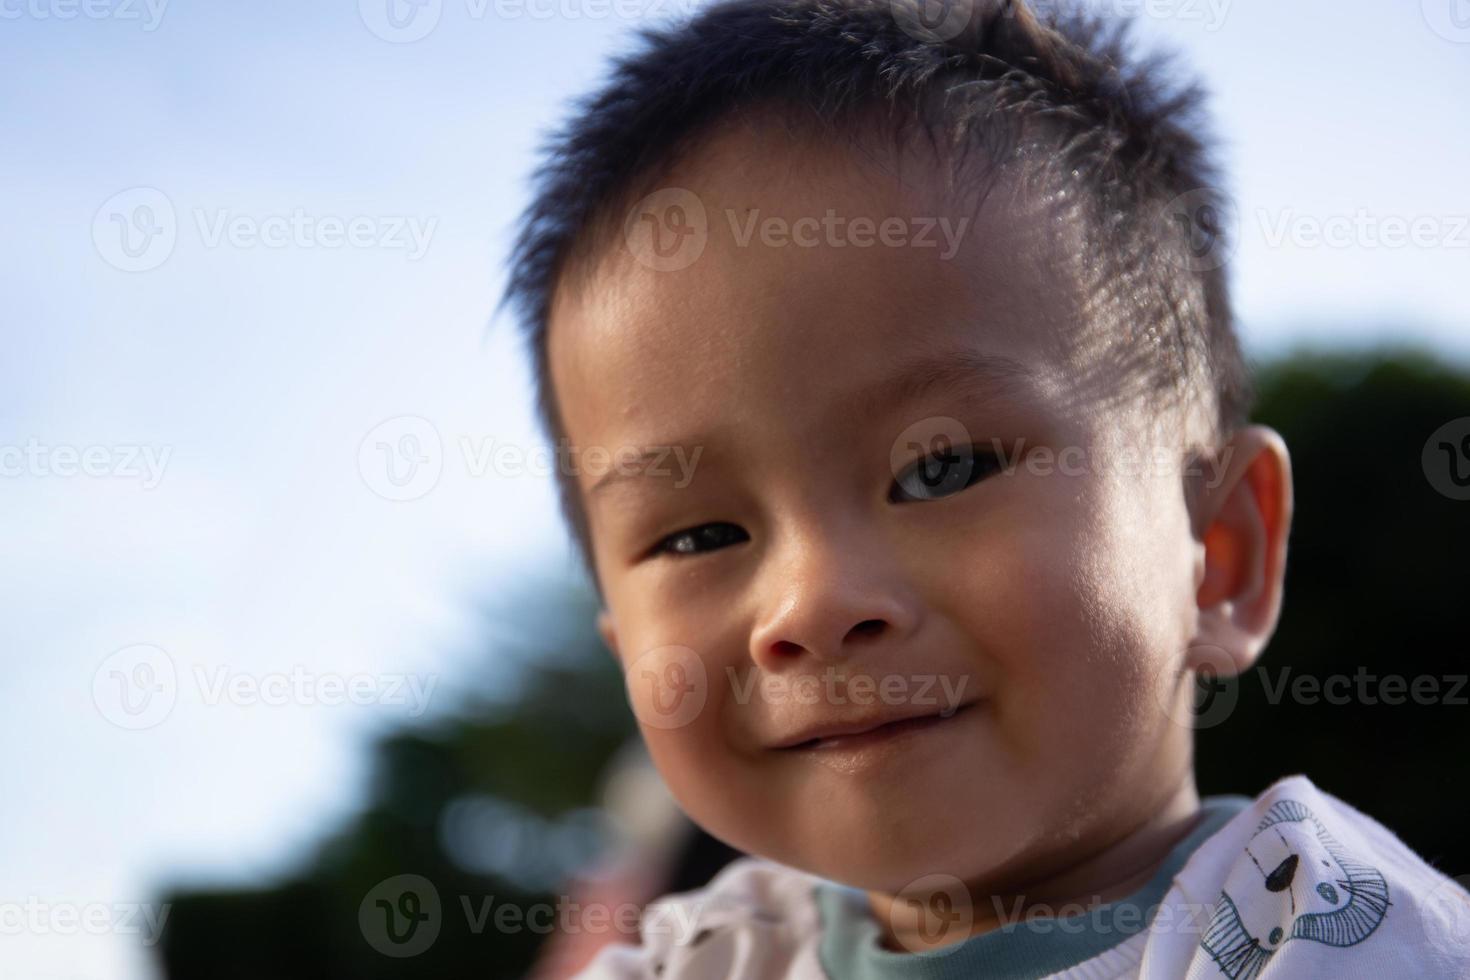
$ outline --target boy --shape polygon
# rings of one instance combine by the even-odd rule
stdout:
[[[1249,383],[1232,327],[1214,182],[1193,88],[1170,89],[1156,63],[1133,65],[1121,37],[1082,17],[1044,23],[1020,4],[979,2],[936,9],[880,0],[739,0],[706,9],[684,26],[651,32],[554,145],[516,251],[510,292],[529,328],[543,420],[557,445],[577,447],[577,465],[558,469],[563,505],[603,602],[598,627],[626,671],[629,696],[651,756],[682,808],[713,835],[748,853],[703,889],[648,908],[640,947],[609,947],[586,977],[1456,977],[1470,975],[1466,894],[1376,823],[1296,775],[1257,796],[1199,799],[1192,774],[1191,695],[1198,671],[1241,672],[1259,656],[1278,619],[1292,503],[1289,456],[1278,434],[1248,423]]]

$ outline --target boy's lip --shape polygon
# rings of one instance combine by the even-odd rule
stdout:
[[[952,709],[897,712],[854,719],[830,720],[808,726],[770,746],[774,749],[787,750],[813,748],[828,740],[865,735],[881,735],[891,728],[894,733],[916,726],[954,718],[976,702],[966,702]]]

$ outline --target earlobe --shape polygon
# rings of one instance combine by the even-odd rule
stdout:
[[[598,632],[604,644],[613,655],[618,660],[617,636],[616,629],[611,614],[606,608],[601,608],[597,614],[596,621]]]
[[[1293,506],[1290,458],[1283,438],[1271,428],[1256,425],[1243,428],[1234,434],[1220,455],[1226,466],[1199,495],[1202,554],[1196,593],[1198,616],[1196,636],[1191,643],[1189,667],[1197,669],[1206,665],[1217,673],[1228,666],[1237,673],[1249,668],[1267,643],[1277,624],[1282,600],[1287,546]]]

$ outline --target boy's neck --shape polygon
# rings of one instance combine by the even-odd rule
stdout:
[[[1167,858],[1171,850],[1193,830],[1203,816],[1192,768],[1153,814],[1104,845],[1057,870],[999,891],[987,888],[971,889],[972,925],[968,931],[945,936],[941,942],[895,933],[894,922],[906,920],[889,914],[897,897],[880,892],[868,892],[868,903],[881,928],[883,947],[896,951],[934,948],[986,933],[1023,918],[1026,914],[1054,916],[1057,909],[1084,907],[1116,901],[1144,887]]]

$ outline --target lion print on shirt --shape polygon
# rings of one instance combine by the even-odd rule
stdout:
[[[1361,942],[1383,921],[1390,903],[1387,885],[1380,871],[1354,860],[1307,806],[1293,800],[1281,800],[1270,807],[1245,850],[1247,860],[1239,861],[1228,877],[1200,944],[1230,980],[1254,980],[1284,943],[1303,940],[1344,948]]]

